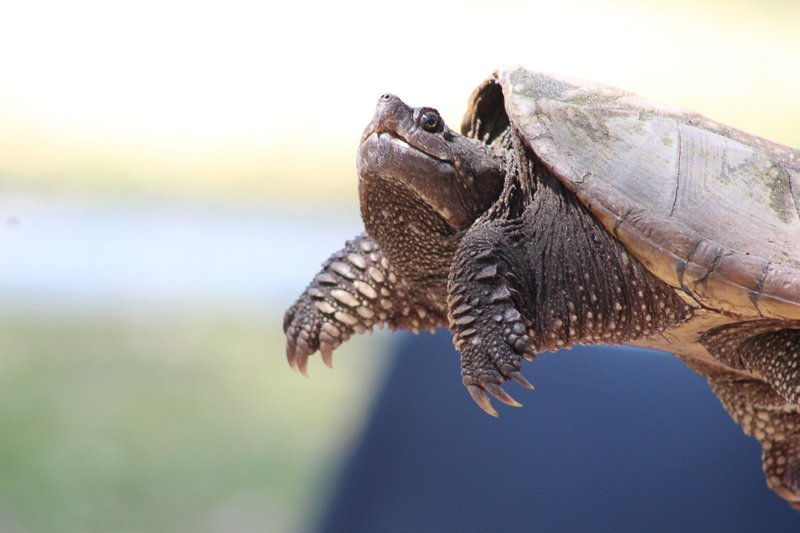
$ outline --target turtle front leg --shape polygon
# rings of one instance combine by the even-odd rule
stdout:
[[[519,281],[514,273],[525,269],[515,268],[514,249],[502,244],[502,231],[493,223],[472,228],[462,242],[451,269],[448,284],[448,302],[450,327],[454,337],[454,343],[461,355],[462,379],[474,401],[490,415],[498,416],[485,393],[489,393],[502,402],[514,406],[521,406],[500,387],[504,382],[512,380],[528,388],[534,388],[520,373],[522,358],[533,359],[536,355],[529,345],[529,323],[524,314],[524,303],[519,290]]]
[[[364,233],[345,243],[345,247],[323,263],[323,267],[300,297],[286,312],[284,318],[284,329],[287,339],[287,358],[292,368],[307,376],[307,357],[319,350],[326,365],[331,367],[333,350],[356,333],[370,332],[375,325],[417,332],[421,329],[432,329],[446,325],[444,314],[425,298],[415,293],[407,282],[393,270],[378,246],[368,234]]]

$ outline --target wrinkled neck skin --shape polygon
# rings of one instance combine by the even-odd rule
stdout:
[[[433,133],[422,130],[418,125],[419,116],[431,108],[411,108],[389,94],[379,102],[375,117],[365,131],[358,156],[359,192],[362,218],[368,233],[380,246],[393,268],[415,287],[427,292],[432,299],[442,302],[446,299],[447,277],[456,251],[464,235],[474,222],[498,198],[505,176],[504,159],[496,154],[493,148],[455,133],[445,126]]]
[[[432,300],[443,302],[446,298],[446,281],[453,258],[467,228],[454,228],[437,212],[427,204],[421,202],[415,191],[378,175],[372,175],[362,181],[360,192],[363,199],[361,212],[367,232],[379,245],[395,271],[417,288],[424,289]]]

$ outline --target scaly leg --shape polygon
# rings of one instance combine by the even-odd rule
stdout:
[[[711,387],[733,419],[742,426],[745,433],[756,438],[762,446],[763,468],[769,488],[788,501],[793,508],[800,511],[800,413],[795,405],[789,404],[766,383],[759,380],[745,377],[740,374],[681,356],[681,360],[696,372],[707,379]]]
[[[529,359],[537,357],[529,345],[528,328],[530,324],[520,311],[525,308],[517,286],[517,277],[512,273],[510,249],[495,245],[502,240],[494,225],[488,224],[465,237],[450,273],[448,288],[449,319],[455,346],[461,354],[463,382],[478,405],[489,414],[497,416],[484,392],[488,392],[507,405],[520,406],[500,387],[505,381],[512,380],[528,388],[533,388],[519,373],[523,356]]]
[[[362,333],[378,326],[388,325],[392,329],[403,329],[416,332],[420,330],[446,326],[445,313],[422,295],[417,294],[408,283],[395,273],[377,245],[367,234],[363,233],[345,244],[344,248],[330,257],[305,291],[284,316],[284,331],[287,337],[287,357],[291,367],[307,376],[307,357],[319,349],[326,366],[332,365],[332,351],[355,333]]]

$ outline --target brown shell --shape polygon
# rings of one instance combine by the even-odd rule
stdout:
[[[513,68],[496,72],[479,90],[497,82],[502,88],[508,118],[531,150],[651,272],[674,287],[682,288],[705,307],[740,316],[800,319],[800,151],[721,125],[693,112],[653,102],[621,90],[599,84]]]

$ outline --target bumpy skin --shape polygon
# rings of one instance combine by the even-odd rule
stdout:
[[[521,367],[521,357],[578,343],[600,343],[617,344],[656,334],[690,318],[693,311],[668,286],[648,273],[616,240],[610,239],[602,227],[574,197],[566,194],[561,184],[542,166],[524,162],[524,180],[535,190],[524,195],[520,187],[509,187],[509,199],[501,203],[506,208],[493,210],[476,222],[462,241],[450,273],[449,284],[449,303],[454,341],[462,356],[462,377],[473,398],[490,414],[496,414],[481,393],[484,389],[505,403],[516,405],[498,386],[509,379],[525,384],[514,373]]]
[[[396,274],[376,243],[365,233],[346,243],[345,248],[331,256],[303,294],[285,315],[284,327],[287,337],[287,354],[290,365],[307,377],[307,357],[319,350],[326,365],[332,367],[332,351],[355,333],[365,333],[376,325],[417,332],[422,329],[430,330],[447,325],[446,315],[441,305],[417,294],[407,282]]]
[[[711,387],[733,419],[742,426],[745,433],[756,438],[763,448],[763,467],[769,488],[788,501],[793,508],[800,511],[800,502],[797,495],[800,494],[800,414],[766,383],[757,379],[747,378],[738,373],[716,365],[705,363],[691,357],[680,357],[683,362],[697,373],[707,379]]]
[[[577,343],[636,344],[674,352],[708,381],[734,419],[762,443],[768,485],[800,510],[800,323],[794,315],[794,271],[768,263],[752,289],[736,254],[719,252],[690,288],[681,281],[700,261],[702,239],[678,261],[678,283],[671,266],[644,254],[667,229],[678,239],[687,235],[644,214],[628,210],[618,217],[589,194],[606,186],[595,177],[592,192],[579,188],[590,181],[590,172],[572,182],[532,150],[531,138],[542,139],[542,128],[528,126],[528,138],[510,121],[499,85],[491,77],[472,97],[462,136],[450,130],[432,108],[411,108],[391,94],[383,95],[363,136],[358,161],[360,202],[366,232],[335,253],[284,317],[288,358],[291,366],[306,375],[307,357],[318,350],[329,367],[332,350],[351,336],[378,325],[415,331],[449,325],[461,357],[461,377],[472,398],[487,412],[496,416],[486,392],[508,405],[520,405],[501,388],[508,381],[532,387],[520,373],[523,358]],[[766,292],[780,296],[770,315],[759,314],[763,304],[757,302],[771,274],[784,281]],[[575,93],[580,102],[606,98],[609,92],[576,92],[558,81],[552,94]],[[590,132],[590,138],[613,148],[607,136]],[[592,121],[576,115],[568,119],[581,128]],[[545,144],[550,159],[562,157],[557,147]],[[775,318],[776,309],[790,309],[788,316]],[[647,238],[637,241],[633,229]],[[744,294],[745,304],[733,305]]]

